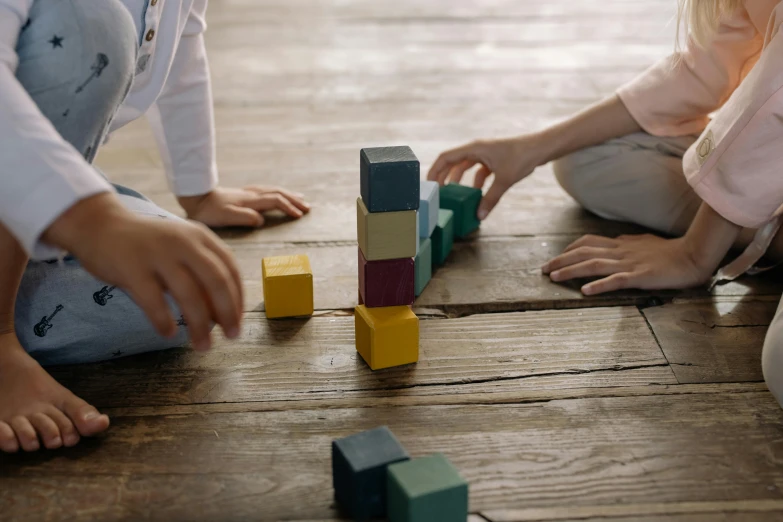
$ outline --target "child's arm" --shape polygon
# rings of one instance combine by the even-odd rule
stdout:
[[[482,166],[476,175],[474,183],[475,188],[482,188],[488,177],[494,173],[494,182],[482,200],[478,213],[479,219],[484,219],[496,205],[504,193],[512,186],[532,173],[535,168],[579,149],[602,143],[607,140],[642,130],[619,98],[614,95],[589,107],[566,120],[542,131],[502,140],[480,140],[442,153],[430,169],[428,179],[444,184],[448,182],[459,183],[466,171],[478,164]]]
[[[628,288],[651,289],[677,289],[697,286],[707,282],[731,247],[742,228],[724,218],[704,202],[684,237],[673,239],[665,239],[652,235],[621,236],[615,239],[596,236],[584,236],[568,247],[564,253],[545,264],[542,268],[543,273],[549,275],[553,281],[559,282],[579,278],[602,278],[581,287],[584,295],[593,295]]]
[[[301,196],[280,188],[251,186],[241,189],[219,188],[215,148],[215,132],[210,74],[203,34],[206,27],[205,17],[207,0],[196,0],[187,21],[163,92],[147,115],[157,139],[170,184],[180,204],[190,218],[214,227],[229,226],[261,226],[265,222],[261,214],[266,211],[279,210],[294,218],[302,217],[310,209]]]

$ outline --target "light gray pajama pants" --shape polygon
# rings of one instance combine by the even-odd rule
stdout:
[[[139,40],[131,15],[119,0],[36,0],[18,40],[17,50],[20,60],[16,77],[58,132],[89,161],[93,160],[114,115],[129,90],[133,76]],[[189,341],[185,322],[171,300],[172,312],[179,321],[179,330],[175,338],[166,339],[159,336],[141,311],[123,291],[105,284],[87,273],[75,259],[67,258],[63,261],[30,262],[23,277],[16,303],[15,326],[18,337],[25,349],[42,364],[68,364],[99,361],[183,345]],[[124,205],[132,211],[165,219],[179,219],[130,189],[115,186]]]
[[[684,234],[698,211],[702,201],[685,180],[682,164],[683,155],[697,137],[658,138],[645,133],[637,133],[576,152],[554,162],[553,170],[561,186],[586,209],[605,219],[634,223],[668,235],[679,236]],[[779,403],[783,406],[783,300],[781,302],[765,338],[762,356],[762,368],[767,385]]]

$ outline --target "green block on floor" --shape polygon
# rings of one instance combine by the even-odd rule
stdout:
[[[415,297],[420,296],[431,279],[432,275],[432,243],[430,238],[421,238],[419,244],[419,250],[415,260]]]
[[[387,471],[387,513],[389,522],[466,522],[468,515],[468,484],[459,474],[455,467],[440,453],[427,457],[390,465]]]
[[[459,184],[450,184],[440,189],[440,208],[454,211],[454,233],[455,237],[460,238],[464,237],[479,228],[480,222],[477,217],[477,212],[482,196],[481,190]]]
[[[454,213],[450,210],[440,209],[438,215],[438,222],[431,237],[432,257],[432,263],[433,267],[443,265],[451,251],[453,246],[454,232]]]

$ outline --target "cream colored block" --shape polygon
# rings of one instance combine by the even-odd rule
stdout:
[[[406,258],[416,257],[418,236],[416,211],[385,212],[369,213],[362,199],[357,198],[357,235],[359,245],[365,257],[369,261]]]

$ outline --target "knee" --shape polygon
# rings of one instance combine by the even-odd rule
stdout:
[[[588,149],[575,152],[554,161],[552,165],[555,177],[562,188],[566,192],[584,208],[600,215],[601,211],[601,191],[596,189],[599,185],[596,179],[596,173],[602,170],[605,166],[602,161],[595,161],[594,153]]]
[[[20,35],[17,45],[19,60],[17,78],[31,95],[65,87],[70,94],[76,98],[104,100],[108,103],[119,106],[128,90],[133,79],[138,43],[138,37],[132,17],[120,0],[103,0],[99,2],[92,0],[36,0],[31,8],[29,25]]]
[[[770,391],[778,402],[783,406],[783,325],[773,321],[767,333],[764,344],[762,355],[762,368],[765,381]]]

